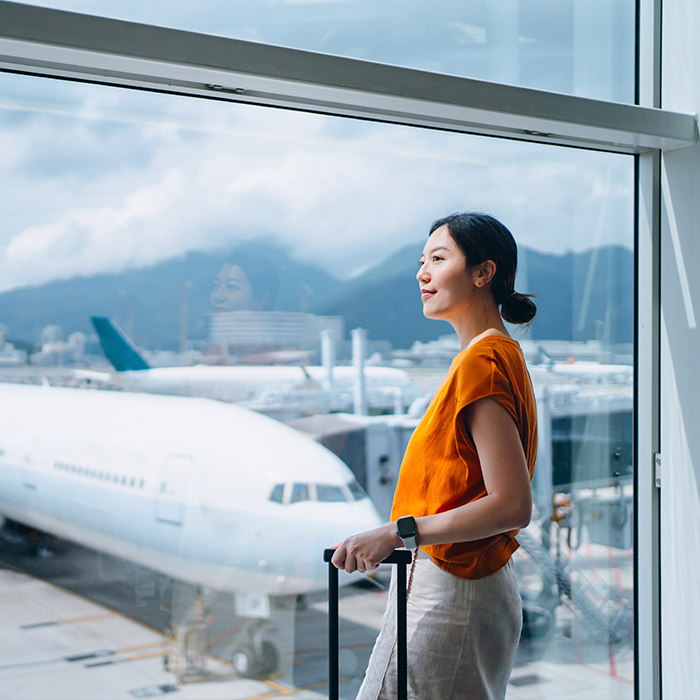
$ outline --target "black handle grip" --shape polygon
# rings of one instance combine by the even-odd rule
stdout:
[[[380,563],[397,564],[397,677],[398,683],[397,694],[398,700],[407,700],[407,630],[406,626],[407,604],[407,590],[406,565],[412,563],[412,552],[408,550],[393,550],[395,551]],[[329,563],[329,700],[339,700],[339,675],[338,656],[339,652],[338,607],[339,598],[338,593],[338,570],[331,562],[332,557],[336,550],[332,548],[324,550],[324,562]]]
[[[411,563],[412,559],[412,554],[410,550],[393,550],[395,551],[380,563],[385,564],[402,564],[407,565]],[[324,549],[324,562],[329,563],[336,550],[333,548]]]

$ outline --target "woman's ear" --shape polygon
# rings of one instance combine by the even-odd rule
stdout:
[[[487,260],[472,268],[472,276],[477,287],[483,288],[487,286],[494,278],[496,271],[496,264],[491,260]]]
[[[270,295],[268,292],[264,292],[256,296],[254,304],[254,310],[264,310],[268,303],[270,299]]]

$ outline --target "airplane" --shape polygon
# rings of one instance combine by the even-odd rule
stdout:
[[[606,364],[590,361],[575,361],[571,359],[566,362],[557,362],[550,356],[542,345],[537,345],[539,360],[537,364],[528,363],[528,368],[533,377],[537,372],[541,376],[547,376],[540,371],[546,369],[546,373],[560,375],[574,379],[585,379],[599,383],[607,383],[617,380],[623,382],[630,381],[634,375],[634,369],[631,365],[615,364]]]
[[[128,336],[112,320],[102,317],[91,317],[105,354],[114,367],[115,372],[98,372],[90,370],[75,370],[75,377],[119,388],[152,393],[202,397],[237,403],[250,401],[263,396],[268,400],[275,398],[281,403],[288,403],[297,399],[316,399],[322,394],[329,410],[347,410],[352,403],[352,392],[358,371],[352,366],[334,366],[330,386],[328,368],[321,366],[255,366],[251,365],[229,366],[198,365],[186,367],[151,368]],[[399,397],[401,405],[408,405],[416,396],[417,389],[406,371],[388,367],[365,366],[364,375],[369,405],[384,408],[394,407]]]
[[[327,588],[327,569],[321,552],[353,533],[377,527],[383,522],[370,500],[355,481],[349,468],[326,448],[292,428],[253,411],[211,400],[109,391],[0,383],[0,513],[1,517],[153,569],[175,579],[216,590],[233,592],[237,614],[252,618],[269,618],[273,597],[302,594]],[[262,667],[243,658],[243,670]]]

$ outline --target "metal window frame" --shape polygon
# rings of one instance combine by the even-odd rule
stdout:
[[[662,696],[661,630],[661,604],[660,495],[655,483],[655,455],[660,454],[661,386],[661,169],[662,150],[657,149],[637,157],[636,167],[637,185],[636,191],[635,330],[635,540],[634,575],[635,611],[635,697],[644,700],[659,700]],[[654,109],[661,109],[662,53],[662,0],[638,0],[637,89],[639,103]]]
[[[635,600],[637,629],[635,679],[636,698],[661,698],[659,500],[654,483],[653,457],[660,449],[660,212],[661,190],[660,167],[662,151],[691,146],[698,140],[696,116],[661,110],[661,0],[638,0],[638,105],[620,104],[261,44],[23,5],[0,0],[0,71],[126,87],[489,136],[636,155],[637,192],[636,309],[636,527]]]
[[[311,52],[24,5],[2,0],[0,4],[0,70],[213,98],[395,123],[625,153],[641,153],[655,149],[674,149],[694,143],[698,137],[695,116],[633,105],[602,101]]]

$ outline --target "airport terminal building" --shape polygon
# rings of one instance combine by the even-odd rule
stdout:
[[[700,699],[700,401],[698,362],[700,298],[700,147],[697,118],[700,107],[700,5],[686,0],[548,0],[352,2],[320,0],[113,3],[100,0],[0,1],[0,293],[45,285],[43,296],[16,313],[37,319],[41,307],[78,305],[78,295],[60,297],[60,281],[119,274],[244,242],[278,241],[301,264],[324,271],[314,279],[362,280],[354,298],[365,314],[418,291],[405,252],[423,241],[431,222],[455,210],[487,210],[508,224],[522,249],[517,288],[536,295],[546,275],[567,270],[566,284],[540,303],[539,315],[553,320],[542,343],[523,336],[538,401],[540,449],[534,487],[535,512],[515,558],[526,623],[507,698]],[[94,373],[79,388],[21,387],[0,384],[0,587],[0,619],[0,689],[18,698],[204,697],[201,682],[231,697],[327,698],[325,570],[321,553],[354,524],[373,525],[388,509],[403,450],[420,415],[420,406],[398,416],[323,417],[301,431],[251,410],[183,391],[179,397],[95,390]],[[254,305],[212,316],[210,342],[318,350],[323,330],[340,342],[349,320],[340,315],[263,311]],[[381,618],[382,574],[374,584],[344,581],[341,697],[354,698]],[[397,355],[427,402],[443,370],[414,361]],[[143,295],[156,323],[179,323],[175,291]],[[416,326],[412,352],[451,354],[443,326],[428,339]],[[294,391],[320,391],[306,370]],[[103,286],[111,304],[119,291],[109,279]],[[384,325],[402,324],[398,304]],[[596,348],[577,359],[569,348]]]

